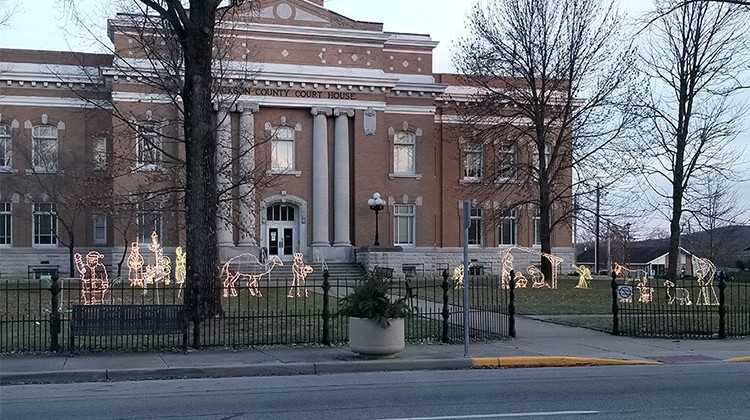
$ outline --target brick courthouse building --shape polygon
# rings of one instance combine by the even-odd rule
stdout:
[[[471,256],[499,273],[498,250],[515,244],[532,248],[538,240],[533,208],[508,206],[508,198],[480,199],[469,188],[482,179],[485,165],[515,165],[529,158],[514,147],[502,149],[505,159],[497,159],[498,150],[469,148],[461,139],[462,119],[456,113],[456,102],[471,100],[455,77],[432,73],[432,50],[438,44],[427,35],[383,32],[383,24],[354,21],[323,8],[321,0],[269,0],[253,11],[237,10],[221,24],[219,46],[226,46],[217,76],[224,95],[215,102],[220,167],[226,168],[216,179],[229,191],[217,224],[221,259],[245,252],[274,254],[289,260],[294,252],[303,252],[309,261],[341,261],[393,267],[397,274],[412,268],[428,273],[461,260],[461,200],[474,200],[470,236]],[[156,230],[169,256],[184,240],[184,224],[174,180],[180,178],[177,162],[182,154],[179,106],[149,80],[154,75],[153,56],[144,53],[137,17],[122,14],[108,23],[115,55],[0,49],[0,276],[25,277],[34,266],[57,265],[67,273],[71,232],[77,253],[97,249],[114,268],[131,242],[149,243],[151,231]],[[553,230],[553,252],[572,262],[571,227],[564,223]],[[375,215],[366,202],[378,191],[387,202],[379,217],[381,247],[373,247]],[[123,196],[137,192],[131,213],[114,211],[104,196]],[[79,189],[76,194],[57,194],[55,188]]]

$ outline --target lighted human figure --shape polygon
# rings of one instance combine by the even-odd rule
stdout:
[[[541,270],[535,266],[532,265],[527,268],[527,272],[531,277],[533,281],[532,288],[550,288],[550,285],[545,281],[545,277]]]
[[[293,282],[288,294],[287,297],[293,298],[295,294],[292,292],[296,292],[296,297],[301,297],[301,291],[303,288],[305,297],[309,297],[308,290],[305,286],[306,277],[313,272],[313,268],[311,266],[304,264],[303,257],[304,257],[302,253],[294,253],[294,261],[292,266]]]
[[[699,294],[696,300],[696,305],[717,305],[719,304],[717,296],[713,286],[713,282],[716,270],[714,265],[710,260],[694,256],[693,255],[692,261],[699,288]]]
[[[84,305],[98,305],[104,303],[109,286],[108,274],[104,265],[100,263],[100,259],[105,256],[96,251],[90,251],[86,256],[86,261],[84,262],[81,253],[74,253],[74,262],[80,276],[81,290],[81,295]]]
[[[147,246],[154,254],[154,265],[148,265],[145,267],[144,286],[162,281],[167,285],[170,285],[171,263],[170,258],[163,255],[163,250],[159,242],[158,234],[154,231],[151,235],[152,242]]]
[[[513,269],[513,262],[514,258],[510,251],[514,248],[508,248],[500,251],[501,269],[501,288],[505,289],[509,288],[510,273]]]
[[[180,297],[184,286],[186,275],[186,255],[183,251],[182,247],[178,246],[175,250],[176,255],[175,260],[175,270],[174,274],[175,282],[179,287],[178,298]]]
[[[579,281],[575,288],[582,289],[589,289],[589,285],[588,281],[593,280],[590,269],[584,265],[572,265],[572,269],[573,267],[579,275]]]
[[[143,273],[144,261],[143,257],[140,253],[138,242],[132,242],[129,256],[127,261],[128,271],[128,276],[131,286],[136,286],[143,287]]]
[[[527,288],[527,285],[528,281],[521,271],[519,271],[515,273],[514,280],[515,286],[513,286],[517,289]]]
[[[648,285],[648,277],[644,277],[641,281],[637,283],[637,288],[639,292],[639,297],[638,301],[641,303],[649,303],[653,301],[654,288],[649,286]]]

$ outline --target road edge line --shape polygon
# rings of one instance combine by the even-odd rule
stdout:
[[[597,366],[610,365],[658,365],[662,362],[638,360],[577,357],[557,356],[535,356],[531,357],[496,357],[472,358],[472,368],[495,367],[507,368],[514,367],[556,367],[593,365]]]

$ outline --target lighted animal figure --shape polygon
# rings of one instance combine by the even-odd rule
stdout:
[[[91,251],[86,254],[86,259],[85,264],[80,253],[74,253],[74,263],[80,275],[81,289],[81,295],[84,305],[98,305],[104,303],[107,292],[109,288],[109,282],[106,267],[98,261],[105,256],[96,251]]]
[[[717,296],[713,286],[713,282],[716,271],[714,264],[710,260],[694,256],[692,256],[692,262],[700,289],[699,294],[696,300],[696,305],[717,305],[719,304]]]
[[[127,261],[128,271],[128,276],[131,286],[136,286],[143,287],[143,273],[144,261],[143,257],[140,253],[138,242],[132,242],[131,245],[130,254]]]
[[[665,280],[664,284],[667,288],[666,291],[668,299],[668,304],[673,304],[676,300],[679,305],[687,306],[692,304],[692,301],[690,299],[689,292],[687,289],[680,287],[676,287],[674,283],[668,280]],[[675,293],[673,296],[670,292],[670,288],[675,288]]]
[[[535,266],[532,265],[527,268],[527,272],[531,277],[533,281],[532,288],[550,288],[550,285],[545,281],[545,277],[541,270]]]
[[[309,297],[308,290],[305,286],[306,277],[313,272],[313,268],[311,266],[304,264],[303,259],[304,257],[302,253],[294,253],[294,261],[292,266],[293,282],[288,294],[287,297],[292,298],[294,297],[296,291],[296,297],[301,297],[301,289],[304,289],[304,293],[305,297]]]
[[[176,255],[175,260],[175,270],[174,274],[175,282],[179,287],[178,298],[180,297],[183,290],[186,276],[186,255],[183,251],[182,247],[178,246],[175,250]]]
[[[163,281],[166,285],[170,285],[171,263],[171,259],[163,255],[163,250],[159,242],[158,234],[154,231],[151,235],[152,243],[147,246],[154,254],[154,259],[155,265],[146,265],[143,281],[144,288],[150,284],[155,284],[160,281]]]
[[[224,288],[223,295],[225,298],[238,296],[236,285],[239,280],[246,280],[250,295],[259,297],[263,297],[258,286],[260,279],[271,272],[275,266],[282,266],[284,265],[278,256],[271,255],[265,263],[260,263],[255,255],[247,253],[241,254],[230,259],[223,265],[221,274],[224,278],[223,284]],[[235,271],[230,271],[233,266],[237,267]]]
[[[589,289],[589,285],[588,281],[593,280],[590,269],[584,265],[579,266],[577,265],[572,265],[572,269],[573,267],[579,275],[579,281],[575,288],[584,289]]]
[[[639,297],[638,301],[641,303],[649,303],[653,301],[654,288],[648,286],[648,278],[644,276],[643,280],[637,283],[637,288],[639,292]]]
[[[619,276],[623,277],[625,283],[630,282],[634,282],[637,278],[640,282],[647,283],[648,281],[647,274],[645,270],[636,270],[630,269],[615,262],[613,271]]]
[[[510,273],[513,269],[513,262],[514,258],[511,252],[513,248],[507,248],[499,252],[500,256],[501,264],[501,289],[509,289]]]
[[[515,273],[514,280],[515,288],[518,289],[527,288],[527,285],[528,281],[521,271],[519,271]]]

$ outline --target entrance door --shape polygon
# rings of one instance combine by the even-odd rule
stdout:
[[[298,250],[298,245],[297,224],[295,214],[295,208],[282,204],[279,204],[268,207],[267,212],[267,246],[269,255],[276,255],[285,261],[289,261],[293,259],[293,254]]]

